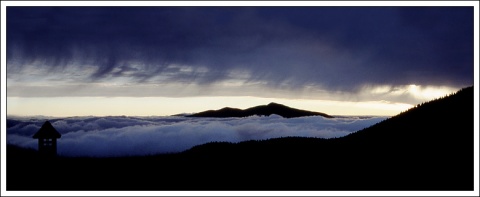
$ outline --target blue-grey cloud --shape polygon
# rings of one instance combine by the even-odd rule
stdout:
[[[328,119],[318,116],[286,119],[276,115],[266,117],[228,118],[223,119],[207,118],[161,117],[145,117],[141,118],[129,117],[76,117],[50,120],[52,124],[62,135],[58,142],[58,154],[66,156],[115,156],[138,155],[178,152],[186,150],[194,146],[214,141],[237,142],[252,140],[261,140],[280,137],[293,136],[328,138],[340,137],[367,127],[384,120],[385,117],[362,118],[354,117],[347,117],[332,119]],[[19,120],[7,129],[7,143],[37,149],[37,141],[31,137],[43,123],[45,119],[25,120]]]
[[[80,78],[84,82],[110,80],[123,77],[134,83],[155,83],[176,82],[206,85],[225,80],[239,78],[244,82],[261,82],[274,87],[278,86],[295,88],[307,85],[316,85],[333,90],[354,90],[365,85],[377,84],[396,85],[416,84],[421,85],[443,85],[459,87],[473,84],[473,7],[49,7],[7,7],[7,73],[10,80],[30,67],[70,78],[73,68],[93,69],[89,74]],[[247,72],[245,77],[236,76],[238,71]]]

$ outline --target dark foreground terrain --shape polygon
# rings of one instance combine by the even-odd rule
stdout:
[[[23,149],[12,146],[7,146],[7,190],[473,190],[474,182],[473,127],[474,123],[473,86],[459,91],[455,94],[423,104],[368,128],[338,139],[295,138],[285,138],[237,143],[210,143],[198,146],[179,154],[115,158],[72,158],[60,157],[52,159],[39,158],[36,151]]]

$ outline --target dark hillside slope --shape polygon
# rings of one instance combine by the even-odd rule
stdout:
[[[368,128],[338,139],[327,139],[291,137],[236,143],[214,142],[198,146],[179,154],[115,158],[61,158],[46,160],[36,157],[34,152],[11,147],[7,147],[7,190],[473,190],[473,126],[474,122],[473,109],[473,88],[466,88],[453,95],[423,104]],[[37,177],[43,177],[40,182]]]
[[[461,90],[454,94],[419,105],[409,110],[375,125],[342,138],[325,140],[312,138],[282,138],[256,142],[252,141],[235,144],[213,143],[196,147],[186,152],[197,157],[230,159],[238,163],[245,161],[253,161],[268,166],[279,166],[283,168],[296,170],[279,172],[286,177],[295,179],[297,182],[278,182],[274,179],[269,181],[285,188],[305,189],[312,188],[317,188],[329,190],[473,190],[473,149],[474,145],[473,136],[474,113],[473,108],[473,86]],[[306,176],[316,176],[315,182],[301,181]],[[268,174],[268,169],[257,173]],[[247,172],[256,171],[250,168]]]
[[[400,136],[411,138],[404,133],[414,134],[416,138],[431,138],[445,136],[458,137],[463,138],[467,137],[473,141],[473,121],[474,117],[473,94],[473,87],[461,89],[457,92],[447,96],[424,103],[420,104],[413,108],[399,114],[382,122],[344,137],[350,139],[381,138],[385,135],[390,136],[402,137]],[[468,130],[472,132],[461,132]]]
[[[352,154],[358,158],[381,162],[388,167],[391,175],[408,180],[418,189],[473,189],[474,147],[474,95],[473,86],[461,90],[454,94],[419,105],[409,110],[375,125],[339,139],[338,141],[351,147],[359,147],[352,150]]]

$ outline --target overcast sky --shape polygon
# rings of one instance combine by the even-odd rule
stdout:
[[[156,98],[160,101],[167,98],[191,98],[190,103],[197,97],[215,99],[235,98],[246,101],[233,107],[246,107],[265,98],[274,101],[295,101],[300,105],[299,99],[322,102],[375,103],[408,106],[417,104],[473,84],[474,77],[473,70],[473,7],[252,7],[7,7],[7,93],[10,100],[8,113],[20,115],[26,114],[16,107],[34,102],[41,106],[42,99],[49,98],[74,105],[80,98],[93,100],[87,106],[107,98],[123,98],[124,106],[138,98]],[[172,102],[168,105],[186,105]],[[193,112],[186,109],[177,112]],[[37,115],[42,115],[43,111],[36,111]],[[210,103],[207,107],[217,107]],[[131,108],[141,108],[140,104]]]

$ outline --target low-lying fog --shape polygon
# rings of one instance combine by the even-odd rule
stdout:
[[[260,140],[290,136],[329,138],[341,137],[378,123],[388,117],[342,117],[329,119],[318,116],[285,119],[275,114],[270,116],[254,116],[243,118],[191,118],[174,116],[162,117],[126,117],[122,116],[108,117],[77,117],[48,119],[62,136],[58,141],[58,154],[65,156],[92,156],[96,157],[113,156],[146,155],[151,154],[181,152],[194,146],[214,141],[237,142],[249,140]],[[33,134],[37,132],[45,121],[45,117],[36,118],[20,117],[8,117],[7,122],[7,144],[12,144],[24,147],[37,149],[37,140],[32,138]]]

